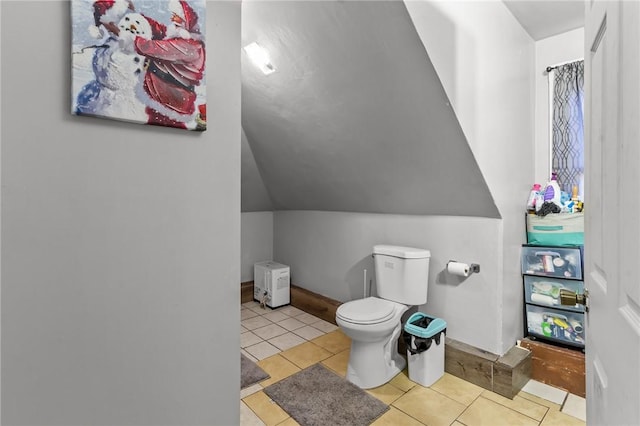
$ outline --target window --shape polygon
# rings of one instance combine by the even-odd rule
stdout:
[[[551,171],[556,173],[561,190],[571,194],[573,187],[577,186],[581,199],[584,193],[584,125],[583,121],[584,113],[584,60],[547,68],[550,87],[550,110],[551,120],[550,131],[551,135],[550,152]]]

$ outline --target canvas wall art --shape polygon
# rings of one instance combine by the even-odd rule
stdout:
[[[72,26],[72,114],[82,115],[154,125],[201,131],[206,129],[205,40],[205,0],[71,0]]]

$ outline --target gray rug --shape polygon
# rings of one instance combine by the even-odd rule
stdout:
[[[369,425],[373,421],[389,409],[387,405],[367,393],[355,385],[351,383],[319,364],[310,367],[265,388],[264,392],[302,426],[336,426],[340,425],[349,426]]]
[[[241,352],[241,389],[252,385],[263,380],[270,378],[270,377],[265,371],[252,361],[243,354]]]

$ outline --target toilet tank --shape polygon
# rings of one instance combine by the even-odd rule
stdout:
[[[381,298],[409,305],[420,305],[426,303],[427,299],[430,251],[423,249],[409,247],[386,245],[374,245],[373,252],[375,269],[377,294]]]

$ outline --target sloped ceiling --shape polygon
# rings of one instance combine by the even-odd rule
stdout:
[[[256,162],[244,132],[242,130],[241,141],[241,212],[269,211],[273,210],[273,205],[269,196],[266,188],[258,170]]]
[[[579,28],[584,27],[584,20],[585,2],[580,0],[502,0],[507,7],[522,26],[534,40],[539,40]]]
[[[433,66],[402,1],[282,1],[244,1],[242,5],[242,46],[255,41],[268,50],[277,72],[265,76],[242,54],[242,122],[249,150],[243,149],[243,167],[253,168],[249,154],[253,154],[255,165],[275,210],[318,210],[402,214],[501,217]],[[257,193],[255,178],[244,178],[256,172],[243,170],[243,211],[251,205],[244,193]],[[253,187],[244,186],[253,181]]]

